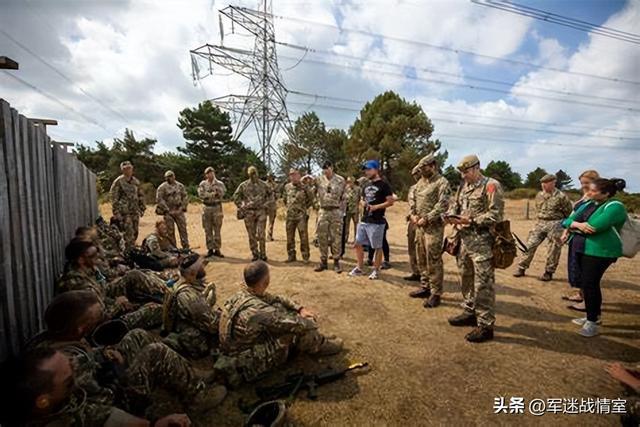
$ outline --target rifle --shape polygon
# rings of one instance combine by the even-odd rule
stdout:
[[[528,248],[526,244],[519,238],[515,232],[511,232],[514,237],[517,243],[517,247],[520,251],[524,253],[528,252]]]

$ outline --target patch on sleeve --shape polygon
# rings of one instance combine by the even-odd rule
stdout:
[[[488,183],[487,186],[487,192],[488,194],[492,194],[495,193],[496,189],[496,185],[493,183]]]

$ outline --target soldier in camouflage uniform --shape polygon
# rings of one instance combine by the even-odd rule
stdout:
[[[188,249],[189,245],[185,213],[187,209],[189,201],[187,193],[184,185],[176,180],[174,172],[170,170],[165,173],[165,181],[159,186],[156,192],[156,213],[163,216],[167,229],[169,240],[174,247],[177,247],[175,232],[175,227],[177,226],[181,242],[182,249]]]
[[[208,251],[207,257],[216,256],[222,258],[225,256],[220,252],[222,240],[221,239],[221,230],[224,214],[223,215],[222,201],[226,191],[224,183],[216,178],[214,168],[209,166],[205,170],[205,179],[201,181],[198,187],[198,195],[204,206],[202,216],[202,223],[205,231],[206,243]]]
[[[205,357],[210,354],[211,349],[217,347],[218,339],[219,310],[214,307],[216,302],[215,286],[212,282],[208,285],[205,281],[206,275],[203,259],[195,254],[187,257],[183,260],[180,266],[181,279],[166,296],[163,305],[163,332],[167,335],[164,342],[184,356],[194,359]]]
[[[247,171],[249,178],[241,183],[236,190],[233,196],[234,202],[238,208],[239,216],[244,218],[245,225],[248,235],[250,249],[252,253],[252,260],[267,260],[265,234],[265,230],[267,218],[266,207],[271,197],[271,188],[263,181],[259,179],[257,170],[254,166],[250,166]]]
[[[249,381],[256,379],[260,375],[286,362],[288,355],[294,347],[303,352],[320,356],[339,353],[342,349],[342,341],[336,338],[327,338],[320,333],[313,313],[289,299],[266,293],[270,281],[269,269],[266,263],[259,261],[250,264],[244,269],[245,287],[225,302],[220,322],[220,343],[223,354],[216,363],[215,369],[227,373],[228,377],[239,374],[242,380]]]
[[[490,228],[503,219],[504,208],[503,191],[499,182],[491,178],[483,176],[480,170],[480,161],[476,155],[468,155],[457,166],[464,180],[451,202],[449,212],[445,218],[447,222],[457,227],[461,245],[457,258],[457,262],[461,277],[461,284],[464,301],[464,311],[461,315],[448,319],[451,326],[475,326],[477,327],[464,338],[471,342],[482,342],[493,338],[493,326],[495,322],[495,279],[492,248],[494,241]]]
[[[226,389],[220,386],[211,388],[194,371],[188,362],[148,332],[138,329],[130,330],[118,343],[101,347],[92,347],[86,337],[103,318],[102,303],[91,291],[72,291],[55,298],[46,310],[45,317],[47,330],[35,337],[28,345],[29,353],[53,350],[64,354],[70,365],[78,393],[71,393],[71,398],[83,396],[82,400],[66,406],[60,411],[38,419],[45,425],[55,420],[62,424],[54,425],[127,425],[127,421],[131,422],[132,415],[154,420],[164,411],[157,405],[149,406],[154,400],[154,391],[161,389],[167,391],[185,406],[196,411],[207,410],[219,404],[226,394]],[[105,424],[108,419],[114,424]]]
[[[444,273],[442,255],[442,248],[444,233],[444,223],[441,217],[449,208],[450,186],[447,180],[439,172],[439,168],[434,155],[430,154],[421,159],[418,165],[421,174],[421,178],[416,185],[413,194],[413,202],[415,213],[410,220],[416,225],[415,243],[421,279],[421,289],[410,293],[412,297],[428,298],[424,303],[424,308],[434,308],[440,305],[443,288]]]
[[[315,196],[318,202],[319,206],[317,229],[318,244],[320,252],[320,263],[315,269],[316,273],[328,269],[328,260],[329,244],[331,247],[331,253],[334,260],[334,272],[339,273],[343,272],[340,263],[343,220],[343,203],[346,182],[344,178],[333,171],[333,165],[329,160],[322,165],[323,173],[315,178]]]
[[[296,169],[289,170],[289,178],[290,182],[285,185],[284,190],[284,203],[286,210],[286,227],[287,249],[288,257],[287,262],[296,262],[295,235],[296,231],[298,232],[300,241],[300,250],[304,263],[308,262],[310,256],[308,230],[308,210],[313,203],[313,193],[309,187],[301,182],[301,173]]]
[[[110,191],[112,206],[112,212],[120,224],[121,230],[124,234],[125,244],[127,248],[135,246],[138,235],[139,220],[146,210],[146,206],[139,180],[133,176],[133,165],[128,160],[120,164],[122,174],[113,181]]]
[[[540,281],[550,281],[557,268],[562,248],[561,236],[562,232],[561,221],[569,216],[572,211],[572,203],[566,195],[556,188],[556,175],[547,174],[540,179],[542,190],[537,195],[535,200],[537,215],[537,222],[529,233],[527,241],[527,252],[521,260],[514,277],[523,277],[529,267],[539,245],[547,238],[548,243],[546,265],[544,274],[540,277]]]
[[[166,221],[163,219],[157,221],[156,220],[155,231],[147,236],[143,241],[142,248],[148,255],[156,260],[164,268],[168,268],[177,267],[180,258],[174,255],[176,248],[170,240],[168,233]]]
[[[74,238],[65,249],[65,254],[68,262],[67,269],[57,282],[55,292],[59,294],[73,290],[90,290],[96,294],[105,305],[106,311],[109,318],[121,318],[129,328],[139,328],[150,329],[156,327],[161,323],[162,315],[162,305],[152,302],[148,302],[162,297],[166,289],[165,283],[155,275],[137,270],[130,271],[120,278],[111,282],[107,282],[105,277],[96,268],[98,250],[92,243]]]
[[[354,241],[360,216],[360,208],[361,190],[358,182],[351,177],[346,180],[345,196],[346,210],[344,233],[343,239],[347,242],[349,237],[351,224],[353,224],[354,236]]]
[[[417,225],[412,220],[412,216],[416,215],[414,195],[416,184],[413,184],[408,190],[407,200],[409,205],[409,212],[406,218],[407,222],[407,238],[411,275],[404,277],[404,280],[411,281],[420,281],[420,270],[418,265],[415,238]],[[416,165],[411,172],[412,176],[417,183],[421,176],[420,168]]]
[[[123,236],[117,226],[105,222],[103,218],[100,217],[96,222],[98,236],[97,236],[100,247],[107,259],[119,258],[124,260],[125,242]]]
[[[274,179],[274,175],[270,173],[267,177],[266,182],[270,189],[270,197],[267,204],[266,208],[266,212],[268,221],[268,234],[267,238],[269,241],[273,241],[273,231],[277,213],[277,184]]]

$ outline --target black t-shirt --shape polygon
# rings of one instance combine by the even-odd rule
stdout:
[[[364,184],[362,192],[362,197],[367,205],[377,205],[386,202],[387,197],[393,194],[391,187],[386,181],[381,179],[376,181],[370,181]],[[381,209],[370,212],[367,206],[363,211],[362,221],[368,223],[385,224],[385,209]]]

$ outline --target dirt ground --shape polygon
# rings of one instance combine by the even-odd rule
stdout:
[[[537,280],[544,267],[545,248],[541,247],[527,277],[519,279],[511,277],[515,267],[496,271],[497,316],[495,340],[481,345],[467,343],[463,338],[469,329],[449,327],[447,318],[459,313],[461,297],[455,260],[445,254],[445,290],[442,306],[434,310],[425,310],[420,301],[406,296],[415,287],[402,279],[408,272],[405,214],[407,205],[398,202],[388,213],[390,224],[389,238],[393,268],[384,272],[379,281],[348,277],[346,273],[354,263],[352,250],[348,250],[343,274],[337,276],[332,270],[314,274],[313,265],[319,258],[318,250],[312,247],[312,264],[284,264],[286,257],[284,223],[280,212],[274,233],[275,241],[268,243],[267,250],[272,272],[271,291],[291,297],[319,313],[321,329],[344,339],[346,350],[342,355],[321,360],[302,357],[284,371],[289,373],[301,370],[313,371],[365,361],[372,366],[368,374],[349,377],[318,389],[318,400],[310,401],[302,394],[291,407],[289,418],[295,425],[351,426],[532,424],[557,425],[619,425],[618,415],[543,415],[493,414],[494,398],[524,397],[527,404],[531,399],[568,398],[623,398],[623,389],[604,372],[604,365],[617,360],[632,365],[640,362],[640,262],[621,258],[606,274],[604,281],[603,326],[599,337],[587,340],[577,334],[578,327],[570,322],[578,313],[568,310],[560,295],[567,291],[566,250],[553,281],[546,284]],[[240,287],[242,269],[250,257],[244,224],[236,219],[233,206],[226,203],[223,236],[224,260],[216,260],[207,266],[208,279],[217,283],[220,304]],[[220,409],[202,422],[207,425],[240,425],[244,419],[237,406],[239,399],[253,400],[252,385],[231,393]],[[187,212],[190,243],[200,253],[206,252],[200,216],[201,206],[192,204]],[[508,201],[507,212],[515,232],[524,239],[533,221],[524,220],[524,201]],[[141,221],[141,239],[152,229],[155,217],[151,206]],[[285,377],[283,370],[270,376],[266,381],[273,382]],[[108,207],[104,205],[103,213],[108,216]]]

